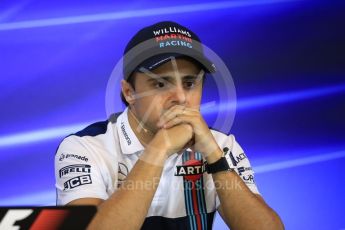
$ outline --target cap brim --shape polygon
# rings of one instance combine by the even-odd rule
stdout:
[[[139,72],[140,68],[144,68],[150,71],[155,69],[164,64],[168,62],[173,58],[183,58],[185,57],[191,59],[199,64],[204,71],[208,73],[212,73],[216,72],[215,65],[209,60],[203,56],[201,56],[197,57],[185,54],[179,53],[162,53],[164,54],[159,54],[151,57],[147,59],[139,65],[136,69]]]

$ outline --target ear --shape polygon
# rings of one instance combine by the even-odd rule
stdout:
[[[134,103],[135,99],[134,94],[134,90],[132,86],[125,80],[121,80],[121,87],[122,93],[128,104],[130,104],[130,105]]]

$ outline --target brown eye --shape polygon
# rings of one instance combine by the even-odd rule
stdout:
[[[195,82],[193,81],[188,81],[184,82],[184,87],[188,89],[194,88],[195,86]]]
[[[165,87],[167,85],[163,82],[156,82],[155,85],[156,88],[160,88],[160,89]]]

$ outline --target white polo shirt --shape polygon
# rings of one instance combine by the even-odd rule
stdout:
[[[129,173],[142,153],[144,149],[128,123],[128,108],[122,113],[116,114],[106,121],[95,123],[76,133],[65,138],[60,145],[55,156],[55,169],[57,200],[57,205],[64,205],[76,199],[90,197],[106,200],[113,194]],[[142,229],[211,229],[215,210],[219,205],[219,201],[211,175],[204,172],[203,162],[201,154],[188,149],[182,154],[173,154],[166,160],[160,181],[152,202]],[[217,143],[224,152],[230,166],[234,168],[252,192],[259,193],[254,181],[254,173],[247,158],[242,149],[236,141],[233,135],[229,136],[211,129]]]

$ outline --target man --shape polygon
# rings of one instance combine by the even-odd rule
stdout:
[[[83,130],[64,139],[60,145],[55,158],[57,198],[57,205],[97,205],[99,210],[88,228],[93,229],[212,229],[214,213],[218,211],[228,226],[233,229],[284,229],[279,217],[264,201],[257,190],[249,161],[233,135],[229,136],[209,128],[200,113],[200,105],[205,74],[216,71],[214,65],[204,56],[199,38],[190,30],[174,22],[161,22],[140,30],[126,46],[124,58],[124,80],[122,80],[122,97],[127,106],[123,113],[114,115],[107,121],[93,124]]]

